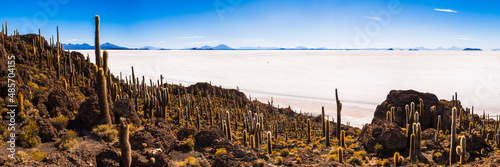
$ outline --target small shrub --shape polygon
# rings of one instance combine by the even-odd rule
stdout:
[[[367,153],[366,151],[358,151],[354,153],[355,158],[356,157],[360,157],[358,158],[363,159],[366,157]]]
[[[438,152],[436,152],[433,154],[433,158],[436,160],[440,160],[442,156],[442,153]]]
[[[191,157],[186,158],[184,161],[180,162],[177,163],[177,166],[182,167],[199,167],[200,165],[194,157],[190,156]]]
[[[278,164],[282,164],[283,162],[283,157],[279,156],[278,155],[275,159],[277,163]]]
[[[227,150],[224,148],[218,148],[215,153],[215,156],[219,156],[226,155],[227,154]]]
[[[39,151],[33,151],[27,155],[29,156],[29,157],[35,161],[39,161],[43,160],[46,156],[47,154],[44,152],[42,152],[38,150]]]
[[[68,123],[69,118],[65,116],[61,115],[59,116],[54,118],[54,126],[59,130],[60,130],[66,127]]]
[[[301,164],[302,162],[300,157],[298,157],[296,158],[297,164]]]
[[[331,154],[333,155],[328,155],[327,157],[329,161],[338,161],[338,154]]]
[[[378,159],[380,160],[376,160],[376,165],[379,166],[385,166],[389,163],[387,159],[381,159],[383,160]]]
[[[24,126],[19,138],[20,145],[24,147],[33,147],[37,146],[40,142],[41,140],[39,136],[38,135],[40,129],[37,125],[35,120],[33,120],[28,123],[29,124]]]
[[[253,165],[255,167],[265,167],[265,165],[266,161],[263,159],[257,159]]]
[[[62,150],[68,150],[75,146],[77,142],[77,140],[76,139],[78,135],[74,130],[69,130],[64,136],[62,139],[61,143],[59,144],[58,148]]]
[[[194,147],[195,143],[193,138],[191,137],[187,139],[186,140],[186,146],[187,146],[189,150],[194,150]]]
[[[132,133],[136,131],[138,127],[136,126],[132,123],[130,123],[129,126],[129,132]]]
[[[118,135],[118,131],[111,125],[107,124],[102,124],[104,125],[98,125],[98,127],[97,127],[92,130],[92,134],[100,140],[105,140],[103,141],[109,142],[113,141],[117,136]]]
[[[350,158],[347,160],[347,163],[352,165],[355,166],[362,166],[363,164],[362,159],[358,157],[354,156]]]
[[[383,147],[383,146],[378,143],[377,142],[375,146],[374,147],[374,148],[378,154],[379,153],[382,151]]]
[[[284,157],[288,156],[290,153],[289,149],[287,148],[281,150],[281,155]]]
[[[314,148],[313,153],[319,155],[320,153],[321,152],[317,149],[315,149]]]

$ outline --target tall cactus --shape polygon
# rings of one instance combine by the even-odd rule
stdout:
[[[325,125],[326,127],[326,131],[325,129],[326,133],[325,135],[326,137],[325,144],[328,149],[330,146],[330,122],[327,118]]]
[[[226,120],[227,119],[226,123],[227,131],[228,137],[227,135],[228,140],[232,140],[232,134],[231,136],[232,132],[231,134],[230,121],[231,123],[230,119],[230,115],[229,111],[226,111],[226,116],[227,116]]]
[[[271,139],[272,135],[270,131],[267,132],[268,139],[267,144],[268,142],[267,148],[268,146],[267,152],[268,150],[268,154],[272,154],[272,140]]]
[[[97,14],[94,19],[95,19],[95,50],[96,64],[98,67],[102,67],[101,63],[100,40],[100,18]]]
[[[322,106],[322,136],[325,137],[326,137],[326,128],[325,125],[326,127],[325,122],[325,115],[324,106]]]
[[[105,49],[103,52],[103,63],[102,61],[103,65],[102,66],[104,70],[104,74],[107,75],[108,75],[108,53]]]
[[[414,142],[415,140],[415,135],[413,132],[410,137],[410,146],[409,155],[409,159],[413,162],[414,162],[416,155],[415,156],[415,151],[416,147],[414,143],[416,142]]]
[[[456,148],[456,151],[457,153],[460,157],[459,163],[462,164],[468,163],[467,162],[467,161],[469,157],[469,153],[467,152],[466,151],[466,140],[465,136],[461,136],[460,139],[460,146],[459,144]]]
[[[97,79],[97,91],[99,104],[99,108],[101,112],[101,116],[103,116],[102,124],[110,124],[112,123],[111,118],[109,112],[106,87],[106,82],[103,69],[101,68],[100,67],[98,72]]]
[[[307,119],[307,142],[310,143],[311,141],[311,126],[310,119]]]
[[[122,122],[120,126],[119,140],[121,151],[121,157],[120,166],[123,167],[130,167],[131,165],[132,159],[131,152],[132,154],[131,146],[129,140],[129,125],[128,125],[123,121],[123,117],[122,120]]]
[[[335,89],[335,93],[337,109],[337,130],[336,128],[337,135],[337,139],[340,140],[340,136],[341,124],[341,114],[342,104],[339,99],[338,97],[338,93],[337,89]]]
[[[435,137],[434,139],[437,144],[439,141],[439,135],[441,123],[441,115],[438,116],[437,125],[437,129],[435,133]]]
[[[244,128],[243,133],[243,138],[244,146],[245,148],[248,144],[247,143],[247,132]]]
[[[345,142],[345,132],[343,129],[341,132],[339,144],[340,144],[340,147],[346,147]]]
[[[450,165],[453,165],[456,161],[457,154],[456,151],[456,116],[457,108],[455,107],[453,107],[452,112],[451,129],[451,135],[450,144],[451,142],[450,149],[450,155],[449,159]]]

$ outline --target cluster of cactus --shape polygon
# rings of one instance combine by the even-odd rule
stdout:
[[[394,119],[394,108],[396,107],[391,107],[391,110],[389,111],[387,111],[386,116],[386,120],[389,122],[393,123]]]
[[[394,155],[394,159],[393,157],[394,161],[394,165],[397,166],[403,165],[402,164],[404,158],[401,156],[400,156],[399,152],[395,152]]]

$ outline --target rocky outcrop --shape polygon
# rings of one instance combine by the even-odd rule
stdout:
[[[386,122],[388,121],[378,119],[374,119],[371,124],[365,125],[361,131],[358,140],[366,147],[367,151],[374,152],[376,151],[374,147],[377,143],[383,146],[382,152],[387,154],[391,154],[395,152],[406,148],[407,144],[407,138],[404,131],[394,123]]]

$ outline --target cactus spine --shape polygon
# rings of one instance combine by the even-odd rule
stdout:
[[[340,140],[340,136],[341,122],[341,114],[342,104],[339,99],[338,97],[338,93],[337,89],[335,89],[335,93],[337,109],[337,130],[336,128],[337,134],[337,139]]]
[[[451,135],[450,144],[451,142],[450,149],[450,155],[449,159],[450,165],[454,164],[456,161],[457,154],[456,153],[456,116],[457,108],[455,107],[453,107],[452,112],[451,129]]]
[[[460,139],[460,146],[459,144],[456,148],[456,151],[457,153],[460,157],[459,163],[462,164],[468,163],[467,162],[467,161],[469,157],[469,153],[467,152],[466,151],[466,140],[465,136],[461,136]]]
[[[122,122],[120,128],[120,135],[119,140],[121,151],[121,157],[120,166],[123,167],[130,167],[131,165],[132,159],[131,152],[132,154],[131,146],[129,140],[129,125],[128,125],[123,121],[123,117],[122,119]]]
[[[268,138],[268,147],[267,151],[268,149],[268,154],[272,154],[272,140],[271,139],[272,135],[270,131],[267,132]]]

